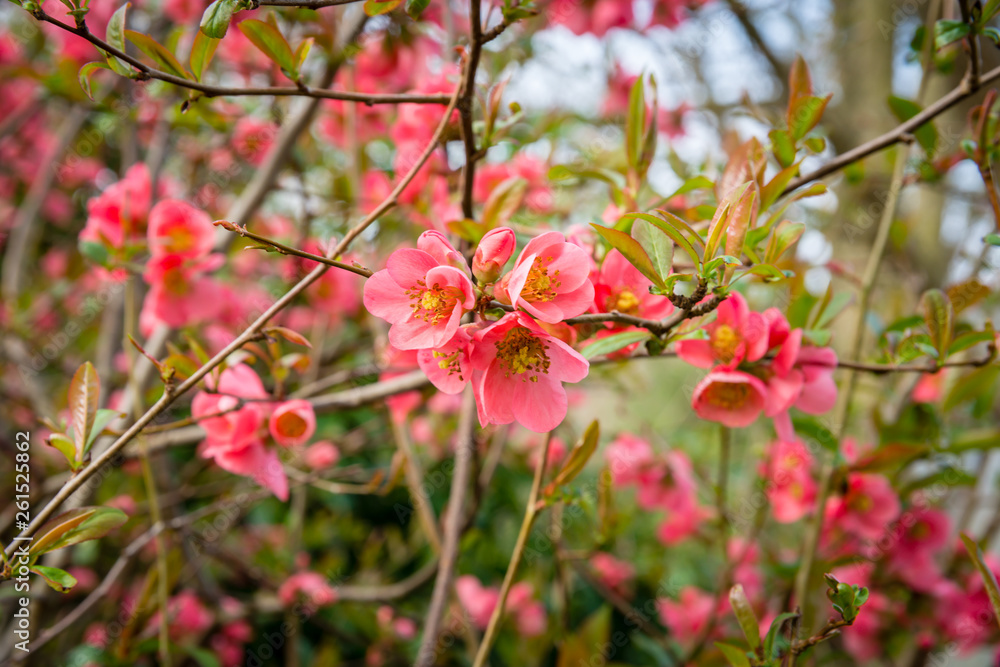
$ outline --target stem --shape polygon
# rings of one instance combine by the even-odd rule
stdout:
[[[726,508],[727,496],[728,473],[732,436],[732,432],[727,426],[720,426],[720,454],[718,472],[718,480],[716,492],[716,504],[720,520],[720,527],[724,530],[728,523],[728,514]],[[725,552],[725,543],[723,543],[723,549]]]
[[[160,608],[159,631],[159,652],[161,661],[168,667],[172,664],[170,651],[168,607],[169,588],[167,556],[162,531],[157,531],[154,536],[156,550],[157,572],[157,592]],[[149,504],[150,515],[154,525],[162,525],[162,521],[157,490],[151,467],[147,450],[144,443],[140,445],[142,474]]]
[[[399,451],[404,457],[403,464],[407,485],[419,518],[431,546],[436,554],[440,554],[442,548],[437,521],[427,496],[424,492],[424,476],[422,468],[413,448],[406,429],[390,416],[394,438]]]
[[[490,619],[474,663],[472,667],[482,667],[485,663],[490,650],[495,640],[503,614],[504,608],[535,519],[540,510],[536,507],[541,486],[545,471],[552,434],[551,431],[545,441],[535,473],[524,516],[511,559],[509,564],[501,587],[499,599]]]
[[[851,349],[852,358],[859,358],[864,338],[866,315],[869,309],[873,288],[889,238],[889,233],[895,212],[909,150],[900,150],[896,157],[890,188],[872,250],[869,256],[862,282],[859,303],[859,314]],[[830,495],[834,466],[834,453],[824,450],[819,489],[813,521],[807,534],[799,570],[796,577],[793,600],[803,608],[803,624],[805,627],[807,608],[806,601],[810,576],[824,522],[824,509]],[[844,386],[838,397],[833,423],[839,443],[845,433],[851,400],[855,388],[857,375],[855,369],[849,367]]]

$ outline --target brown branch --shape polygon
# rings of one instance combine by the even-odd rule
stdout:
[[[238,234],[242,237],[249,238],[260,244],[267,246],[284,255],[300,257],[329,266],[339,268],[367,278],[371,276],[373,272],[367,268],[338,261],[291,247],[249,231],[245,225],[240,225],[222,220],[212,223],[227,230]]]
[[[382,586],[343,586],[335,588],[338,600],[358,602],[388,602],[406,597],[431,580],[438,570],[439,562],[436,557],[419,570],[400,582]]]
[[[829,639],[838,634],[839,634],[839,628],[852,625],[852,623],[842,619],[835,621],[831,620],[815,635],[807,639],[796,642],[789,648],[792,655],[797,655],[803,652],[809,648]]]
[[[88,41],[100,49],[116,57],[137,69],[141,74],[140,79],[155,79],[202,93],[206,97],[235,96],[276,96],[305,97],[340,100],[362,103],[369,106],[379,104],[448,104],[450,96],[446,95],[414,94],[372,94],[349,91],[339,91],[324,89],[315,89],[304,84],[292,87],[248,87],[242,88],[217,86],[188,79],[164,72],[151,67],[93,35],[89,30],[74,27],[50,16],[40,9],[31,15],[38,20],[49,23]]]
[[[1000,66],[985,73],[974,82],[968,76],[953,90],[922,111],[892,130],[833,159],[825,165],[793,180],[781,194],[786,195],[810,183],[840,170],[854,162],[883,149],[908,139],[916,129],[976,93],[982,86],[1000,78]]]
[[[364,0],[258,0],[258,6],[288,7],[295,8],[314,9],[351,4],[363,1]]]
[[[471,41],[462,82],[458,107],[461,120],[461,135],[465,148],[465,163],[462,170],[462,207],[464,218],[473,219],[473,190],[477,152],[473,123],[473,104],[475,89],[475,77],[479,62],[483,41],[480,11],[480,0],[471,0],[470,6]]]

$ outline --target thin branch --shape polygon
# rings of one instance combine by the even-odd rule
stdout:
[[[914,131],[918,128],[974,94],[984,85],[1000,78],[1000,66],[983,74],[976,82],[967,77],[952,91],[922,111],[892,130],[833,159],[825,165],[793,180],[784,190],[782,195],[786,195],[810,183],[840,170],[852,163],[899,142],[908,140]]]
[[[366,268],[356,265],[352,265],[291,247],[249,231],[245,226],[222,220],[218,220],[212,224],[219,226],[242,237],[249,238],[260,244],[267,246],[284,255],[301,257],[327,266],[339,268],[367,278],[371,276],[373,272]]]
[[[466,387],[459,419],[458,432],[458,444],[456,448],[454,469],[444,523],[442,548],[439,567],[426,617],[424,632],[414,667],[431,667],[435,662],[438,637],[444,611],[451,593],[454,570],[457,561],[459,544],[464,521],[465,503],[472,471],[472,461],[475,444],[474,432],[476,415],[476,409],[471,387]]]
[[[479,62],[483,41],[480,11],[481,7],[481,0],[471,0],[470,7],[471,41],[462,82],[458,107],[461,120],[460,129],[465,151],[465,163],[462,170],[462,211],[466,218],[473,219],[473,190],[477,152],[473,123],[473,103],[475,92],[475,78]]]
[[[438,570],[440,560],[436,557],[419,570],[402,581],[392,584],[381,586],[343,586],[335,588],[338,600],[358,602],[389,602],[406,597],[430,581]]]
[[[740,0],[726,0],[727,6],[738,21],[752,43],[768,62],[775,73],[784,84],[789,78],[789,69],[774,53],[763,38],[750,17],[748,10]]]
[[[258,0],[258,6],[265,6],[286,7],[310,9],[314,9],[351,4],[363,1],[364,0]]]
[[[72,26],[50,16],[40,8],[31,14],[40,21],[49,23],[86,40],[106,52],[120,59],[137,69],[141,74],[141,78],[158,80],[202,93],[206,97],[235,96],[276,96],[305,97],[339,100],[362,103],[369,106],[379,104],[448,104],[450,96],[438,94],[370,94],[366,93],[312,88],[305,84],[293,87],[246,87],[242,88],[211,85],[177,76],[151,67],[93,35],[90,31]]]

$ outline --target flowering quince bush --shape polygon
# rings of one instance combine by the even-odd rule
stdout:
[[[12,0],[0,12],[0,423],[9,454],[0,468],[11,501],[0,514],[3,664],[70,665],[631,665],[994,664],[1000,654],[1000,510],[993,492],[1000,444],[996,315],[1000,302],[1000,205],[993,166],[1000,157],[1000,97],[993,89],[1000,2],[942,2],[905,10],[846,0],[828,7],[693,0],[214,0]],[[800,57],[773,52],[764,22],[810,36]],[[814,26],[855,24],[863,3],[881,47]],[[911,98],[887,94],[916,79]]]

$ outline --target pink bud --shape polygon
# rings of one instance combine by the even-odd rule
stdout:
[[[475,252],[473,263],[473,272],[477,279],[484,283],[494,282],[513,253],[516,246],[516,240],[514,231],[506,226],[489,231],[482,239]]]
[[[314,470],[322,470],[333,466],[338,462],[340,455],[338,450],[335,445],[328,441],[320,441],[309,446],[304,455],[304,460],[309,467]]]
[[[269,429],[272,436],[277,443],[286,446],[300,445],[308,441],[315,431],[316,425],[315,415],[311,405],[307,400],[298,399],[284,402],[274,411],[269,421]]]

